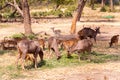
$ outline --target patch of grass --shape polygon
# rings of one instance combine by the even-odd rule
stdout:
[[[0,67],[0,79],[5,80],[5,79],[9,80],[17,78],[22,78],[26,77],[26,76],[22,74],[22,72],[20,68],[16,68],[16,66],[12,64],[13,65],[11,65],[4,67]],[[4,76],[4,77],[3,78],[3,76]]]
[[[79,61],[78,58],[77,54],[72,54],[72,57],[71,58],[67,58],[66,54],[64,53],[59,61],[58,59],[57,61],[56,57],[54,57],[51,59],[46,59],[43,64],[45,65],[43,65],[39,68],[44,68],[42,69],[47,68],[54,68],[59,67],[72,66],[82,65],[88,62],[83,60]]]
[[[9,52],[9,50],[0,50],[0,55],[2,55]]]
[[[111,61],[120,61],[120,55],[107,54],[103,54],[92,52],[94,53],[90,54],[91,57],[90,62],[97,63],[103,63]]]
[[[10,77],[10,79],[17,78],[18,78],[21,77],[19,78],[23,77],[24,79],[25,75],[22,74],[21,69],[22,68],[17,68],[16,66],[12,64],[12,65],[7,66],[6,68],[7,72]]]
[[[84,65],[88,63],[103,63],[111,61],[120,61],[120,55],[106,54],[104,54],[93,52],[90,54],[86,53],[84,54],[80,54],[80,56],[81,60],[79,62],[78,55],[76,54],[72,54],[72,57],[71,58],[67,58],[66,54],[65,53],[63,54],[61,59],[60,60],[56,60],[56,57],[54,57],[51,59],[45,59],[44,63],[43,61],[42,63],[43,64],[39,63],[39,67],[42,69],[51,68],[61,67],[70,66],[79,66]]]

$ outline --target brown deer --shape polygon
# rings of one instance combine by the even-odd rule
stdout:
[[[111,39],[110,43],[109,44],[110,47],[112,47],[114,43],[116,46],[117,46],[119,38],[119,35],[114,35]]]
[[[100,34],[100,27],[96,27],[96,29],[94,30],[90,28],[84,27],[83,29],[78,32],[78,35],[81,40],[84,39],[88,38],[86,37],[94,38],[94,39],[96,43],[96,38],[97,34]]]
[[[75,45],[76,45],[79,39],[75,38],[70,38],[72,39],[64,40],[62,42],[62,47],[66,50],[68,50]],[[67,56],[68,58],[72,56],[68,53]]]
[[[61,42],[60,40],[55,37],[50,37],[48,40],[48,49],[50,54],[51,54],[50,51],[50,50],[54,51],[57,57],[57,59],[58,61],[61,57],[58,47]]]
[[[71,48],[68,50],[68,54],[70,54],[75,51],[77,51],[79,56],[78,55],[80,61],[80,53],[83,53],[81,52],[85,53],[86,52],[91,53],[91,51],[93,44],[91,40],[89,39],[82,39],[84,40],[79,40],[76,45],[75,45]]]
[[[37,59],[38,53],[41,60],[42,62],[43,60],[43,52],[41,48],[40,47],[39,41],[37,40],[32,40],[24,39],[26,40],[22,40],[17,43],[17,47],[18,49],[19,55],[17,59],[17,64],[18,62],[18,61],[21,57],[22,59],[22,64],[21,62],[22,69],[26,69],[24,67],[24,61],[28,53],[29,53],[33,54],[34,58],[34,65],[36,69],[37,67]]]
[[[42,49],[45,50],[45,39],[40,39],[38,40],[40,44],[40,46],[42,46]]]
[[[53,32],[55,35],[56,37],[57,35],[57,37],[61,35],[61,30],[57,29],[59,30],[55,30],[53,26],[52,28],[51,28]]]

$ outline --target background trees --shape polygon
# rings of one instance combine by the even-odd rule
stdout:
[[[101,5],[102,10],[103,9],[105,9],[105,11],[107,11],[106,7],[109,7],[109,11],[115,11],[114,5],[120,1],[118,0],[0,0],[0,14],[2,14],[2,17],[7,18],[7,19],[12,17],[13,18],[18,17],[18,16],[23,18],[24,19],[25,33],[28,34],[33,33],[31,27],[31,15],[34,18],[38,18],[45,17],[50,15],[54,15],[56,17],[72,17],[72,14],[73,16],[72,25],[71,24],[71,29],[70,33],[72,34],[76,32],[75,29],[76,31],[76,22],[81,20],[80,19],[82,14],[82,12],[84,7],[86,3],[90,3],[90,6],[87,7],[91,7],[91,9],[97,8],[96,7],[96,5]],[[49,11],[30,13],[29,8],[29,4],[30,6],[30,8],[41,6],[43,7],[39,8],[41,7],[38,8],[39,10],[43,8],[51,9]],[[73,13],[75,10],[75,14],[73,15]],[[46,5],[48,6],[45,6]],[[54,6],[56,7],[53,7]]]

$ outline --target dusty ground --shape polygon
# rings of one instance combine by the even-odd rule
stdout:
[[[85,65],[81,66],[77,66],[71,67],[73,66],[67,67],[57,68],[41,70],[31,70],[23,71],[23,74],[28,76],[28,77],[13,79],[11,80],[120,80],[120,61],[116,62],[111,62],[99,64],[89,64],[89,63]],[[95,45],[99,46],[99,47],[92,49],[98,52],[101,52],[109,54],[115,54],[120,55],[120,51],[119,47],[118,49],[113,48],[111,49],[107,49],[108,45],[107,43],[108,43],[111,37],[112,36],[116,34],[120,34],[120,21],[116,18],[117,21],[108,22],[107,20],[103,20],[99,19],[96,18],[97,22],[96,21],[94,22],[91,18],[91,22],[90,20],[87,22],[83,22],[87,20],[87,18],[81,18],[82,22],[78,22],[77,25],[77,31],[81,29],[83,25],[87,26],[91,26],[91,28],[95,28],[96,26],[100,26],[101,28],[101,34],[97,36],[98,44]],[[37,33],[38,32],[43,31],[47,32],[47,33],[52,35],[53,34],[51,29],[49,28],[54,27],[56,28],[54,29],[60,29],[62,32],[62,34],[69,34],[71,23],[72,19],[71,18],[69,19],[45,19],[39,20],[39,24],[37,23],[33,23],[32,26],[33,31]],[[10,26],[6,28],[1,28],[0,31],[0,39],[3,39],[4,36],[8,36],[15,33],[24,32],[23,25],[24,24],[18,23],[7,23],[5,24]],[[6,64],[8,65],[15,62],[15,56],[12,56],[8,55],[5,57],[6,55],[2,55],[1,57],[0,55],[0,65],[5,66]],[[9,80],[9,78],[5,75],[3,75],[2,78],[4,80]],[[3,25],[5,23],[0,23],[0,25]],[[119,43],[118,47],[120,45]],[[118,14],[113,14],[116,15]],[[10,61],[8,60],[11,59]],[[101,46],[102,45],[104,46]]]

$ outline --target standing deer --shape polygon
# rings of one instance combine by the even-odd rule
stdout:
[[[94,31],[93,29],[84,27],[83,29],[78,32],[79,38],[82,39],[86,39],[87,37],[94,38],[95,43],[96,42],[96,38],[97,34],[100,34],[100,27],[96,27],[96,29]]]
[[[116,46],[117,46],[119,38],[119,35],[114,35],[111,39],[110,43],[109,44],[109,45],[111,48],[114,43]]]
[[[40,47],[39,41],[35,40],[30,40],[24,39],[26,40],[22,40],[18,42],[17,46],[19,54],[18,59],[17,57],[17,62],[18,64],[18,60],[21,58],[22,58],[22,62],[21,66],[22,64],[22,69],[26,69],[24,67],[24,61],[28,53],[29,53],[33,54],[34,58],[34,65],[36,69],[37,67],[37,59],[38,53],[41,60],[42,62],[43,60],[43,52],[41,48]]]

